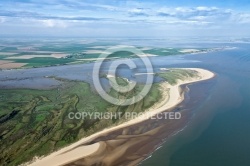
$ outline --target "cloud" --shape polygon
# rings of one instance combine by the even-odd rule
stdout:
[[[90,21],[99,21],[108,20],[107,18],[103,18],[85,17],[81,17],[67,16],[69,17],[61,16],[45,15],[38,13],[34,12],[22,11],[0,11],[0,16],[10,17],[19,18],[28,18],[40,20],[52,19],[55,20],[67,20]]]
[[[41,20],[42,24],[47,27],[52,27],[50,28],[55,27],[66,28],[67,26],[67,24],[65,22],[56,20]]]
[[[142,8],[135,8],[133,9],[132,9],[128,11],[130,16],[134,17],[135,16],[147,16],[145,17],[149,16],[148,11],[147,13],[146,9]]]
[[[232,11],[227,9],[220,9],[216,7],[209,7],[199,6],[201,7],[190,8],[186,7],[168,8],[163,8],[159,10],[158,15],[158,16],[169,17],[173,17],[179,19],[186,20],[190,19],[197,20],[207,20],[211,21],[213,18],[213,21],[217,21],[223,18],[224,19],[228,19],[231,17],[232,13]]]
[[[0,17],[0,23],[4,23],[6,20],[6,18],[4,17]]]
[[[24,11],[13,11],[9,10],[11,11],[2,10],[1,12],[0,10],[0,16],[11,17],[38,17],[38,14],[34,12]]]
[[[240,14],[235,15],[233,20],[244,24],[246,23],[250,23],[250,14],[242,13]]]
[[[71,9],[86,10],[101,10],[116,11],[120,8],[117,7],[112,5],[103,4],[93,3],[87,3],[86,1],[82,2],[84,1],[74,0],[64,0],[62,1],[61,2],[61,6],[65,6],[63,7]],[[59,2],[55,3],[58,4],[58,3]]]

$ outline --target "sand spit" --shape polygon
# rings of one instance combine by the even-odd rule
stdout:
[[[116,131],[120,129],[131,127],[131,128],[139,123],[146,121],[147,119],[139,117],[122,124],[104,130],[90,136],[82,139],[71,145],[49,155],[45,157],[36,159],[33,163],[29,164],[31,166],[42,166],[46,165],[50,166],[69,165],[91,165],[97,163],[101,163],[105,165],[116,165],[120,161],[122,157],[129,153],[133,152],[133,148],[137,148],[139,151],[145,145],[145,141],[149,138],[153,136],[163,128],[159,127],[153,130],[140,135],[140,139],[131,135],[126,135],[125,129],[115,140],[111,139],[107,139],[105,142],[101,141],[98,142],[92,141],[100,136],[104,136],[108,137],[110,132]],[[180,86],[183,85],[206,80],[213,78],[215,74],[207,70],[196,68],[185,68],[188,69],[194,70],[199,73],[199,77],[187,79],[188,80],[182,81],[180,80],[177,84],[173,86],[165,82],[161,84],[163,99],[146,111],[148,113],[156,115],[157,114],[173,108],[184,100],[184,95],[180,91]],[[137,156],[136,160],[128,164],[133,166],[147,156]],[[106,151],[112,149],[112,151],[108,152]],[[89,160],[89,157],[92,157],[92,160]],[[161,141],[156,139],[155,141]],[[118,147],[120,148],[113,148]]]

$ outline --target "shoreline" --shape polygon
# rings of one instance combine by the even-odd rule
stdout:
[[[29,163],[24,164],[27,165],[33,166],[54,165],[62,165],[70,163],[88,156],[92,155],[102,148],[102,143],[96,143],[89,145],[80,146],[80,145],[90,141],[101,135],[104,135],[117,130],[134,125],[147,120],[147,118],[137,117],[121,124],[103,130],[80,140],[62,149],[52,153],[47,156],[35,159]],[[180,103],[184,100],[184,95],[180,93],[180,86],[187,84],[189,84],[207,80],[213,78],[215,74],[207,70],[202,69],[198,68],[180,68],[183,69],[188,69],[198,71],[200,76],[199,78],[192,78],[188,80],[183,81],[179,81],[176,85],[173,86],[165,82],[161,83],[161,88],[163,88],[163,99],[159,102],[154,105],[150,108],[144,111],[144,113],[150,113],[155,115],[159,113],[163,112],[174,107]],[[169,89],[169,92],[164,90]]]

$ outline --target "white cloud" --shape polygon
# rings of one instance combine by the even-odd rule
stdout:
[[[192,8],[182,7],[176,7],[178,8],[174,8],[174,13],[179,13],[177,12],[185,13],[189,13],[193,11],[193,9]]]
[[[205,16],[195,16],[190,18],[192,19],[201,21],[206,20],[209,18]]]
[[[42,24],[46,27],[49,27],[54,28],[52,27],[66,28],[67,26],[67,25],[64,21],[58,20],[53,20],[49,19],[51,20],[41,20]]]
[[[134,9],[129,9],[128,11],[131,16],[149,16],[150,15],[150,11],[142,8],[132,8]]]
[[[241,23],[250,23],[250,14],[242,13],[244,14],[240,14],[236,15],[234,20]]]
[[[208,7],[204,6],[203,6],[196,7],[196,10],[201,11],[212,11],[219,10],[219,8],[215,7]]]
[[[144,11],[140,8],[135,8],[130,10],[129,11],[129,12],[134,13],[142,13]]]
[[[6,20],[6,18],[4,17],[0,17],[0,23],[4,23]]]

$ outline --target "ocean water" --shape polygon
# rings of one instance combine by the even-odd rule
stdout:
[[[141,163],[142,166],[151,166],[153,165],[162,166],[250,166],[250,102],[250,44],[233,44],[238,48],[236,49],[228,50],[200,55],[188,55],[183,58],[187,59],[200,61],[200,63],[176,65],[182,67],[200,67],[213,71],[217,74],[215,86],[211,90],[205,101],[198,103],[194,111],[195,113],[193,117],[185,128],[162,145],[162,147],[152,154],[150,158]]]

